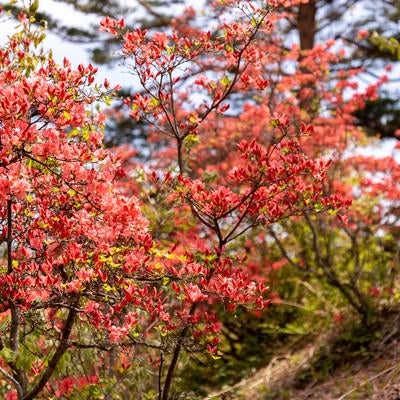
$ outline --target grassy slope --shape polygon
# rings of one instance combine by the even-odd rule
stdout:
[[[368,325],[350,320],[340,326],[335,326],[330,330],[310,339],[302,348],[281,353],[272,359],[269,365],[259,370],[252,376],[232,386],[211,394],[207,399],[222,400],[327,400],[362,400],[366,399],[379,400],[400,400],[400,314],[396,312],[389,312],[381,315]]]

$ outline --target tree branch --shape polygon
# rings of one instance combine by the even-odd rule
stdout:
[[[23,390],[20,384],[14,377],[9,374],[1,367],[0,368],[0,373],[2,373],[5,377],[7,379],[11,381],[14,385],[17,391],[18,399],[23,399]]]
[[[59,344],[55,352],[49,362],[46,369],[42,375],[39,380],[32,389],[32,390],[23,397],[23,400],[34,400],[37,395],[44,387],[54,372],[58,364],[60,359],[68,349],[69,345],[68,339],[69,339],[77,313],[76,309],[70,309],[64,326]]]

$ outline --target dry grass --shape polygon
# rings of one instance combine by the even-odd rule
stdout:
[[[360,353],[359,357],[352,356],[341,362],[337,346],[337,341],[339,334],[337,330],[322,334],[317,338],[296,351],[289,351],[276,357],[266,366],[249,378],[209,395],[205,400],[368,400],[400,400],[400,313],[387,315],[376,327],[379,339],[369,343],[367,355]],[[334,358],[336,363],[334,368],[327,374],[323,374],[317,369],[330,357]],[[299,378],[306,372],[307,379],[300,383]],[[322,351],[325,357],[320,359]]]

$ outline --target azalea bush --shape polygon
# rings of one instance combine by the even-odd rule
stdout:
[[[227,312],[246,309],[256,316],[271,302],[279,302],[279,290],[268,290],[269,285],[280,287],[270,271],[285,267],[318,269],[352,304],[335,266],[324,264],[332,247],[320,250],[327,242],[327,224],[333,224],[336,244],[345,233],[354,242],[361,213],[346,211],[354,198],[342,178],[354,173],[345,168],[345,151],[363,135],[353,124],[351,112],[375,93],[380,83],[346,99],[345,93],[357,71],[340,72],[334,77],[328,76],[329,66],[341,56],[329,50],[332,42],[301,55],[296,47],[284,52],[279,37],[273,32],[280,16],[261,2],[225,1],[213,5],[214,18],[209,30],[198,29],[191,9],[165,33],[126,28],[124,21],[105,17],[99,27],[121,42],[121,56],[138,89],[123,99],[124,115],[142,124],[148,138],[151,155],[145,164],[130,145],[106,150],[102,142],[106,119],[119,116],[106,107],[117,93],[107,79],[101,84],[96,81],[96,68],[91,65],[73,67],[66,57],[60,66],[40,47],[46,33],[35,24],[36,3],[19,16],[19,29],[0,50],[0,219],[1,223],[0,328],[0,351],[1,395],[6,399],[63,398],[148,398],[171,399],[177,391],[173,385],[183,354],[205,357],[207,363],[221,357],[223,346],[218,347]],[[359,260],[355,246],[338,254],[341,259]],[[356,182],[363,194],[366,190],[365,175]],[[295,65],[295,72],[285,73],[284,66]],[[265,249],[275,246],[267,255]]]

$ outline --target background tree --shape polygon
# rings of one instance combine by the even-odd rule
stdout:
[[[367,0],[358,1],[310,0],[293,8],[283,25],[285,33],[296,32],[301,50],[310,50],[317,44],[329,39],[339,40],[346,48],[346,55],[336,67],[340,69],[353,68],[363,68],[365,72],[363,79],[370,81],[376,79],[385,64],[398,61],[392,53],[386,49],[378,46],[376,42],[363,34],[367,32],[375,32],[387,38],[399,36],[398,21],[400,13],[399,5],[394,1],[383,1],[378,3]],[[381,91],[379,98],[368,101],[366,108],[359,109],[356,113],[358,124],[364,128],[372,135],[379,134],[383,137],[394,137],[399,113],[399,108],[396,93]]]

